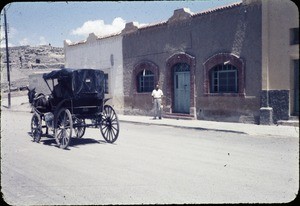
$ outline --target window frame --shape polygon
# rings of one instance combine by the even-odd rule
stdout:
[[[144,73],[144,69],[146,73],[146,69],[147,70],[152,72],[154,76],[154,86],[158,83],[159,77],[159,69],[157,65],[152,62],[147,60],[143,60],[136,64],[135,65],[132,74],[132,79],[131,83],[133,87],[133,93],[136,94],[147,94],[152,92],[152,89],[151,91],[143,92],[139,89],[140,84],[139,81],[139,75]]]
[[[210,74],[209,74],[211,79],[210,80],[210,93],[216,94],[225,93],[238,93],[238,82],[239,84],[238,75],[238,71],[235,66],[231,65],[224,65],[218,64],[220,65],[217,65],[210,70]],[[230,90],[229,87],[230,87],[232,83],[230,81],[229,83],[229,78],[228,73],[234,73],[234,82],[233,84],[234,90]],[[225,82],[226,85],[221,84],[220,74],[225,74],[227,75],[225,79],[226,83]],[[221,88],[225,86],[226,88],[226,90],[225,91],[221,91]],[[224,69],[224,66],[226,66],[226,69]],[[221,67],[222,69],[219,68]]]
[[[246,96],[245,89],[245,65],[244,60],[240,57],[232,53],[218,53],[210,57],[203,63],[204,69],[204,83],[203,90],[204,96],[237,96],[244,97]],[[237,84],[238,88],[236,93],[230,92],[232,93],[213,93],[211,90],[211,83],[212,79],[210,75],[212,69],[216,66],[221,64],[222,65],[227,65],[229,64],[233,66],[237,69],[237,74],[238,80]]]
[[[154,72],[148,69],[144,69],[144,70],[139,72],[137,75],[137,92],[140,93],[148,93],[152,92],[155,87],[155,77]],[[149,82],[149,80],[151,77],[152,79]],[[148,84],[152,84],[152,88],[151,85]]]

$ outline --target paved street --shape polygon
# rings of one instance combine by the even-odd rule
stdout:
[[[299,187],[299,137],[251,135],[231,132],[225,132],[180,128],[158,125],[147,125],[121,122],[121,129],[119,137],[115,144],[106,144],[98,129],[88,128],[83,139],[74,139],[68,150],[63,150],[56,147],[53,139],[43,138],[40,144],[32,142],[29,135],[31,114],[27,112],[16,112],[2,111],[1,116],[1,182],[3,197],[7,203],[15,205],[23,204],[28,205],[101,204],[184,203],[228,203],[287,202],[291,201],[296,197]]]

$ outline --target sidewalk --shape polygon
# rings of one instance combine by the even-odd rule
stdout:
[[[213,121],[195,120],[180,120],[163,118],[162,120],[157,119],[153,121],[153,118],[149,116],[137,116],[117,114],[121,123],[124,122],[149,125],[154,125],[167,126],[179,128],[185,128],[192,129],[213,131],[224,132],[230,132],[243,134],[265,136],[269,136],[294,137],[299,137],[299,124],[297,127],[293,126],[288,126],[278,125],[280,126],[272,125],[261,125],[240,123],[222,122]],[[19,96],[17,97],[11,97],[11,107],[9,110],[7,107],[8,103],[7,98],[1,98],[1,111],[30,112],[31,109],[28,100],[27,96]]]
[[[156,119],[154,121],[152,117],[146,116],[138,116],[122,115],[118,115],[120,122],[127,122],[140,124],[153,125],[168,126],[180,128],[187,128],[192,129],[213,131],[224,132],[230,132],[244,134],[264,136],[270,136],[270,135],[274,136],[295,137],[299,137],[299,127],[289,126],[264,125],[248,124],[242,123],[220,122],[213,121],[195,120],[180,120],[163,118],[162,120]]]

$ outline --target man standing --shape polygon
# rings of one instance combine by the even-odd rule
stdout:
[[[163,93],[161,89],[159,89],[159,85],[157,84],[155,89],[152,92],[152,102],[154,103],[155,115],[154,113],[154,118],[155,120],[158,115],[159,119],[163,118],[162,117],[162,113],[161,110],[162,110],[161,106]]]

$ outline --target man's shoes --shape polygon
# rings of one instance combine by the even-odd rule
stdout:
[[[153,120],[154,120],[158,118],[154,117]],[[162,117],[159,117],[159,119],[162,119]]]

